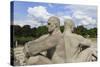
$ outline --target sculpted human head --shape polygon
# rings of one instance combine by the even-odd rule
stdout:
[[[58,17],[54,16],[53,16],[48,19],[48,23],[47,28],[48,26],[48,32],[52,32],[56,29],[60,29],[60,19]]]
[[[73,31],[73,30],[75,26],[75,25],[72,19],[65,19],[64,22],[64,29],[67,30]]]

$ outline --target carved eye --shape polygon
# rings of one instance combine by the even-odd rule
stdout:
[[[50,25],[50,23],[47,24]]]

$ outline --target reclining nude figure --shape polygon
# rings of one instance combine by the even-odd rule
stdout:
[[[41,59],[45,58],[45,61],[47,61],[43,63],[47,64],[45,63],[51,63],[51,62],[48,58],[44,57],[45,56],[46,56],[46,51],[40,53],[41,55],[29,57],[31,58],[29,60],[28,56],[30,55],[26,54],[26,51],[28,43],[33,42],[37,42],[42,40],[49,36],[47,33],[46,35],[44,35],[35,40],[30,41],[26,43],[24,47],[18,47],[14,48],[14,55],[16,60],[17,58],[17,64],[16,61],[14,65],[23,65],[34,64],[38,63],[39,64],[38,60],[40,59],[38,58],[43,58]],[[40,56],[43,54],[44,56]],[[43,61],[42,60],[42,62],[43,62]]]
[[[53,16],[49,18],[48,21],[48,26],[47,24],[49,34],[43,36],[38,39],[34,40],[35,41],[30,41],[26,43],[24,49],[21,51],[24,53],[26,60],[25,61],[26,65],[35,64],[43,64],[58,63],[64,63],[65,61],[65,49],[64,42],[61,31],[60,30],[60,19],[54,16]],[[42,53],[43,51],[47,51],[47,55],[46,56],[40,55],[41,51]],[[17,48],[16,50],[15,48],[15,52],[18,52]],[[23,53],[18,53],[21,54]],[[18,57],[18,54],[17,55]]]
[[[66,53],[66,61],[67,63],[72,62],[84,62],[91,61],[95,61],[97,56],[96,51],[94,48],[91,47],[95,44],[91,42],[91,40],[85,38],[80,35],[72,33],[73,30],[75,25],[74,24],[72,20],[70,19],[66,19],[64,23],[64,33],[63,33],[65,45]],[[87,47],[86,49],[82,50],[82,49],[84,46]]]

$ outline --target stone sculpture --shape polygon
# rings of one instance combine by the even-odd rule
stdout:
[[[31,60],[31,59],[29,58],[33,57],[32,59],[40,54],[40,52],[45,51],[47,51],[47,56],[45,58],[51,61],[50,64],[51,62],[54,63],[64,63],[65,53],[64,47],[65,48],[64,44],[63,40],[64,41],[62,37],[62,34],[60,30],[60,22],[59,18],[52,16],[54,17],[50,17],[48,21],[48,26],[47,24],[49,34],[45,37],[42,37],[37,40],[33,41],[30,41],[25,44],[25,47],[23,51],[26,56],[26,57],[30,57],[26,60],[29,61],[27,60]],[[35,60],[33,60],[31,61],[31,63],[28,62],[25,64],[32,64],[32,62],[33,61],[33,65]],[[43,57],[42,55],[41,59]],[[48,62],[46,61],[45,61],[46,63]],[[17,51],[16,49],[15,52]],[[38,62],[37,64],[39,64]]]
[[[63,32],[64,36],[63,34],[64,38],[66,53],[66,60],[67,64],[69,62],[84,62],[91,61],[93,56],[91,55],[96,55],[95,49],[94,51],[93,48],[90,47],[94,45],[94,43],[92,43],[92,41],[83,37],[80,35],[72,33],[73,30],[75,25],[74,24],[72,20],[70,19],[66,19],[64,23],[64,34]],[[88,48],[85,48],[83,51],[83,47],[86,47]]]
[[[89,40],[79,35],[72,33],[74,26],[74,24],[72,20],[70,19],[66,19],[64,23],[64,33],[61,33],[60,28],[60,19],[57,17],[53,16],[48,19],[48,26],[47,24],[48,30],[48,34],[44,35],[39,38],[35,40],[30,41],[26,43],[23,49],[19,49],[18,47],[14,49],[15,57],[16,58],[18,58],[17,60],[21,61],[20,62],[20,65],[26,65],[43,64],[49,64],[54,63],[52,64],[59,63],[63,63],[67,62],[65,63],[74,62],[84,62],[94,60],[96,60],[96,58],[95,58],[97,55],[93,48],[91,48],[91,44],[92,45],[94,44]],[[88,47],[85,49],[83,49],[83,46]],[[20,60],[19,58],[21,58],[21,57],[25,59]],[[42,52],[44,52],[45,51],[44,55]]]

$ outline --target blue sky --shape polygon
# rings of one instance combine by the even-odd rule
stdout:
[[[83,25],[88,28],[92,28],[97,26],[97,8],[96,6],[88,5],[79,5],[63,4],[50,3],[36,2],[29,2],[17,1],[12,2],[14,3],[14,7],[13,5],[14,11],[13,10],[14,15],[14,19],[13,23],[17,25],[21,25],[22,26],[27,24],[32,26],[30,27],[37,27],[42,25],[46,25],[47,23],[48,18],[52,16],[56,16],[60,18],[61,24],[62,25],[64,24],[64,20],[67,18],[69,18],[73,20],[76,26]]]

